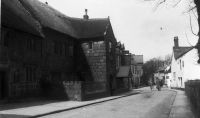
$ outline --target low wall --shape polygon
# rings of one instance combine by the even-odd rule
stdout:
[[[108,96],[110,95],[108,90],[107,89],[107,83],[105,82],[84,82],[83,87],[84,96],[83,96],[84,98],[82,99],[86,100],[95,99]]]
[[[48,97],[49,98],[58,98],[70,100],[75,100],[80,101],[92,99],[108,96],[107,84],[106,82],[92,82],[74,81],[65,81],[61,82],[46,82],[42,84],[43,95]]]
[[[83,99],[83,82],[79,81],[66,81],[68,82],[63,82],[64,87],[65,91],[65,93],[66,93],[69,100],[75,100],[82,101]]]
[[[200,80],[190,80],[186,82],[185,83],[185,90],[186,94],[188,97],[193,107],[193,109],[196,114],[195,113],[196,117],[200,118],[198,117],[200,117]]]
[[[90,82],[74,81],[65,81],[67,82],[63,82],[64,88],[65,88],[65,92],[68,97],[68,99],[73,100],[83,101],[84,100],[93,99],[97,98],[102,97],[106,94],[103,93],[106,93],[106,82]]]

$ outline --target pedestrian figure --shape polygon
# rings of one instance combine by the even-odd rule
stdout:
[[[148,82],[148,83],[152,92],[153,89],[153,83],[151,77]]]
[[[161,90],[160,81],[157,77],[156,80],[156,87],[158,90],[159,92]]]

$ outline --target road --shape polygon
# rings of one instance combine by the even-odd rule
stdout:
[[[141,94],[133,95],[128,97],[124,97],[119,99],[114,100],[89,106],[73,110],[62,112],[41,117],[42,118],[168,118],[171,108],[171,106],[175,97],[176,93],[167,89],[164,89],[161,91],[154,90],[151,92],[148,87],[144,89],[143,88]]]

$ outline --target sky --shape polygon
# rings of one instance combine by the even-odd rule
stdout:
[[[175,7],[173,6],[177,3],[176,0],[169,0],[167,2],[156,7],[158,2],[158,1],[151,0],[147,1],[143,0],[39,0],[45,2],[47,1],[49,5],[66,15],[71,17],[75,17],[82,18],[85,13],[84,9],[88,9],[89,18],[106,18],[109,16],[111,21],[112,27],[117,41],[120,41],[125,44],[125,49],[129,50],[133,54],[140,55],[144,55],[144,61],[148,60],[155,57],[159,57],[164,58],[168,54],[172,54],[172,48],[174,44],[173,39],[174,35],[179,37],[179,46],[186,46],[195,45],[198,39],[195,35],[193,35],[190,28],[189,15],[186,11],[188,10],[189,0],[183,0]],[[198,28],[197,21],[191,11],[192,21],[192,25],[195,33],[198,33]]]

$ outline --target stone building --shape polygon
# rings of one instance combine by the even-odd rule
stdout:
[[[41,76],[41,65],[43,65],[43,49],[42,51],[44,35],[43,36],[41,26],[38,21],[31,17],[21,5],[18,1],[12,0],[6,1],[8,0],[2,0],[1,25],[1,29],[0,52],[0,95],[0,99],[3,99],[12,97],[16,98],[21,96],[25,97],[26,96],[37,96],[39,93],[39,79]]]
[[[0,93],[0,99],[36,96],[47,94],[56,97],[62,97],[72,99],[81,100],[98,96],[105,96],[110,95],[115,86],[116,67],[115,66],[115,53],[116,41],[109,18],[94,19],[90,19],[86,12],[84,19],[78,18],[73,18],[66,16],[48,5],[35,0],[2,0],[2,15],[0,49]]]
[[[87,14],[87,9],[83,19],[79,19],[80,27],[81,27],[81,31],[79,32],[79,36],[80,36],[78,40],[79,41],[79,45],[77,48],[77,53],[76,62],[77,72],[86,85],[86,86],[90,86],[87,91],[87,87],[84,89],[86,89],[85,94],[89,95],[93,93],[95,93],[97,97],[98,95],[99,94],[110,95],[115,87],[115,79],[116,73],[115,62],[115,53],[116,41],[109,18],[104,18],[90,19],[88,15]],[[79,28],[78,26],[77,29]]]
[[[142,70],[143,62],[143,55],[138,55],[132,54],[131,57],[131,64],[133,72],[133,74],[134,82],[133,82],[135,87],[138,87],[140,84],[140,79],[143,74],[143,68]]]
[[[5,48],[1,50],[1,59],[0,63],[2,64],[0,68],[3,68],[1,73],[2,81],[7,84],[1,84],[5,90],[2,90],[5,97],[12,98],[29,96],[38,96],[41,92],[41,81],[53,81],[54,83],[58,82],[62,80],[71,80],[74,71],[73,67],[74,57],[73,51],[74,43],[73,33],[70,33],[71,29],[64,28],[68,26],[63,19],[59,18],[59,14],[55,11],[46,5],[34,0],[23,0],[19,1],[15,0],[8,1],[4,0],[2,2],[2,11],[1,44],[1,48]],[[50,91],[56,96],[57,91]],[[42,15],[46,13],[46,16]]]
[[[131,87],[132,89],[132,77],[131,60],[131,55],[127,49],[126,51],[124,45],[119,42],[118,41],[116,48],[116,64],[117,62],[116,71],[117,69],[116,82],[117,90],[115,91],[126,91],[130,89]]]

